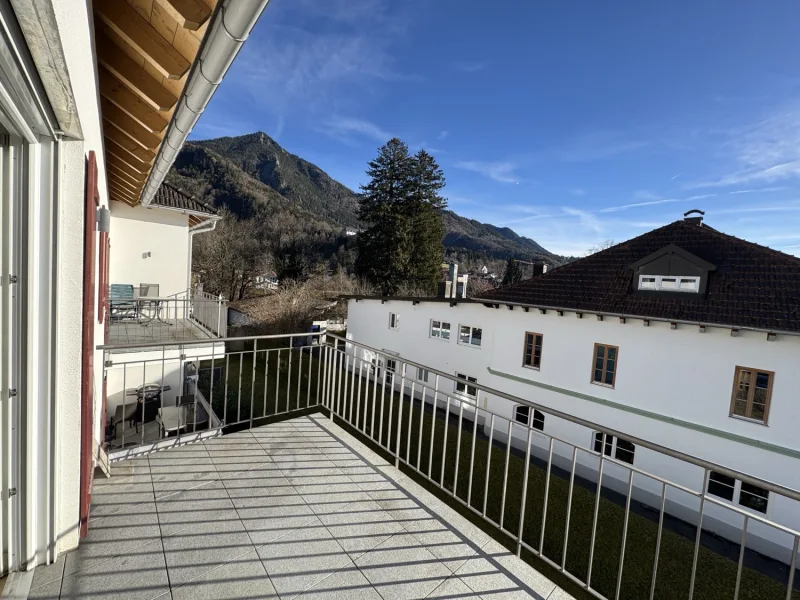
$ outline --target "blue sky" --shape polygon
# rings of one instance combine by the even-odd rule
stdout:
[[[447,177],[446,196],[452,209],[468,217],[509,227],[559,254],[581,255],[590,247],[608,239],[622,241],[678,218],[689,208],[705,209],[706,222],[717,229],[800,256],[800,3],[795,0],[744,1],[679,0],[659,3],[635,1],[398,0],[272,0],[191,137],[199,139],[264,130],[288,150],[311,161],[354,190],[364,181],[366,164],[389,137],[398,135],[414,150],[423,147],[436,156]]]

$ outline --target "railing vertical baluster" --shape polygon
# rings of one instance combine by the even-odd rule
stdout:
[[[292,339],[289,337],[288,360],[287,384],[286,397],[286,412],[290,412],[290,402],[292,366]]]
[[[360,431],[366,431],[367,427],[365,422],[363,430],[361,427],[361,384],[364,377],[364,360],[360,357],[358,360],[358,392],[356,392],[356,428]],[[364,414],[367,415],[366,404],[364,407]],[[358,348],[353,348],[353,353],[358,352]]]
[[[454,470],[454,476],[453,495],[456,496],[457,492],[457,488],[459,469],[462,432],[463,416],[464,401],[462,398],[459,402],[459,413],[457,435],[457,439]]]
[[[251,380],[251,389],[250,420],[250,428],[254,427],[253,426],[254,410],[254,400],[255,384],[257,361],[257,345],[258,341],[256,338],[254,341],[253,358]]]
[[[738,600],[740,588],[741,578],[743,567],[743,562],[745,553],[747,537],[747,529],[749,522],[749,515],[744,515],[742,534],[740,545],[739,559],[738,559],[736,580],[733,600]]]
[[[379,426],[379,430],[378,443],[383,446],[383,422],[385,401],[386,375],[386,366],[384,363],[384,367],[382,370],[382,379],[381,394],[380,407]]]
[[[509,462],[511,450],[512,430],[513,422],[509,420],[507,435],[507,444],[506,442],[507,449],[505,461],[501,505],[501,512],[499,524],[501,531],[504,527],[504,518],[506,502],[507,484],[508,478]]]
[[[390,453],[392,452],[391,445],[392,440],[393,418],[394,396],[395,392],[394,387],[396,373],[392,372],[389,395],[388,422],[387,440],[385,446]],[[387,376],[386,370],[384,375]]]
[[[624,565],[625,553],[630,512],[630,508],[633,485],[633,471],[629,469],[629,474],[627,495],[625,509],[625,513],[620,554],[620,559],[619,563],[616,587],[615,600],[619,600],[621,589]]]
[[[410,395],[409,416],[407,432],[406,457],[406,462],[410,465],[411,437],[413,418],[413,412],[416,382],[412,380]],[[401,407],[403,398],[401,392]]]
[[[700,498],[700,510],[698,518],[698,523],[693,554],[692,567],[690,582],[689,596],[689,600],[693,600],[694,594],[695,583],[696,577],[697,563],[699,555],[699,550],[702,531],[702,524],[704,513],[705,502],[708,486],[708,482],[710,475],[710,469],[704,469],[704,479],[702,494]]]
[[[319,352],[321,364],[323,365],[322,370],[321,391],[322,389],[322,403],[325,408],[329,410],[329,418],[333,421],[333,414],[330,405],[328,391],[328,346],[326,342],[325,346],[320,348]]]
[[[577,446],[573,446],[573,450],[572,465],[570,475],[570,480],[568,490],[568,500],[565,524],[565,532],[562,552],[561,571],[565,571],[566,560],[568,544],[570,520],[571,516],[571,509],[573,494],[576,467],[577,465],[577,454],[578,450]]]
[[[342,381],[343,377],[342,368],[343,358],[342,354],[338,349],[338,339],[336,342],[336,347],[334,351],[336,356],[336,366],[335,371],[336,383],[335,387],[336,393],[336,415],[342,417],[341,407],[343,399],[342,398]]]
[[[275,409],[273,414],[277,415],[279,412],[279,407],[280,397],[279,393],[280,389],[281,355],[282,348],[278,347],[277,350],[276,376],[275,391]]]
[[[530,461],[530,456],[532,441],[532,437],[533,429],[529,423],[526,447],[526,454],[523,479],[523,488],[520,509],[520,517],[517,536],[517,548],[516,553],[519,558],[521,555],[522,543],[522,538],[524,527],[524,521],[526,508]]]
[[[268,347],[265,351],[265,364],[264,383],[263,400],[263,404],[262,417],[266,417],[267,409],[268,383],[269,365],[270,351]]]
[[[160,413],[163,413],[164,406],[164,382],[165,374],[166,352],[166,344],[162,348],[161,371],[159,400],[161,407]],[[159,427],[158,436],[159,441],[162,437],[162,429]],[[176,433],[176,437],[180,437],[180,429]],[[180,358],[178,359],[179,371],[180,369],[181,363]],[[165,431],[163,435],[167,435]]]
[[[354,396],[356,384],[356,362],[357,358],[355,355],[355,348],[352,358],[352,369],[350,373],[349,394],[348,403],[349,401],[348,414],[348,421],[351,425],[353,424],[354,402]],[[348,361],[350,356],[348,353]]]
[[[605,439],[605,434],[603,434],[603,446],[600,453],[600,462],[599,467],[593,518],[590,546],[590,554],[588,568],[587,578],[585,586],[588,590],[591,586],[591,578],[596,536],[597,524],[602,487],[602,481],[604,465]]]
[[[651,584],[649,600],[653,600],[655,591],[657,576],[657,571],[663,527],[665,513],[666,489],[666,483],[662,482],[661,503],[660,507],[659,520],[657,531],[657,536]]]
[[[395,467],[399,468],[401,453],[402,425],[403,419],[403,409],[405,385],[405,377],[406,365],[402,363],[400,364],[401,374],[401,383],[398,404],[398,414],[396,436]]]
[[[792,600],[794,583],[794,579],[797,567],[798,547],[800,540],[800,536],[795,536],[794,541],[791,559],[789,566],[789,576],[786,596],[786,600]]]
[[[345,352],[343,356],[344,362],[343,380],[342,387],[343,387],[342,394],[341,415],[343,420],[347,421],[347,415],[350,408],[348,404],[349,381],[350,355]]]
[[[226,354],[225,379],[224,389],[223,408],[223,424],[227,426],[227,416],[228,394],[229,367],[230,358],[230,354]]]
[[[475,448],[477,435],[477,428],[479,416],[479,410],[477,404],[477,398],[476,400],[476,404],[473,416],[473,431],[470,455],[470,462],[468,484],[467,505],[471,507],[471,497],[473,482],[475,452]]]
[[[371,421],[370,426],[370,438],[375,439],[374,435],[375,427],[375,419],[377,408],[377,384],[378,380],[377,367],[377,355],[375,359],[375,365],[371,365],[371,371],[373,382],[372,407],[370,417]]]
[[[483,496],[482,516],[486,518],[488,494],[488,485],[490,477],[491,454],[493,442],[493,436],[495,420],[495,416],[492,412],[490,422],[490,432],[487,450],[487,461],[485,473],[485,478]]]
[[[296,403],[295,410],[300,409],[300,404],[302,376],[303,354],[303,349],[301,345],[298,349],[297,379],[297,384]]]
[[[144,445],[145,432],[144,431],[144,424],[146,401],[146,394],[145,390],[146,378],[147,362],[142,362],[142,374],[141,413],[140,417],[141,433],[141,444]],[[137,393],[137,402],[141,401],[140,400]]]
[[[416,468],[418,472],[422,473],[421,466],[421,456],[422,442],[424,434],[425,398],[426,400],[427,385],[421,384],[422,392],[419,422],[419,430],[417,438],[417,451]]]
[[[215,360],[215,356],[216,344],[212,344],[211,370],[210,371],[210,391],[209,406],[213,409],[214,405],[213,403],[214,393],[213,395],[214,387],[214,372],[215,368],[214,364]],[[210,420],[210,414],[209,417]]]
[[[123,417],[122,428],[122,443],[121,448],[125,448],[125,428],[127,421],[126,417],[128,413],[127,412],[126,400],[127,394],[126,381],[127,367],[127,363],[123,362],[123,380],[122,393],[123,409],[122,413]],[[116,436],[116,431],[117,423],[114,424],[115,430],[115,438]],[[105,358],[105,351],[104,353],[104,360]]]
[[[308,362],[307,383],[306,404],[306,408],[310,407],[311,403],[310,398],[311,385],[313,370],[313,355],[312,348],[310,345],[307,347],[308,353]]]
[[[443,443],[440,476],[440,487],[444,489],[445,488],[444,481],[445,469],[447,453],[447,443],[449,427],[449,411],[451,398],[448,393],[446,403],[445,417],[444,424],[445,424],[443,438]]]
[[[324,406],[324,401],[320,399],[320,393],[322,382],[322,373],[323,355],[321,343],[321,336],[317,337],[318,357],[317,387],[316,394],[316,404],[314,405],[319,405],[321,402]],[[313,339],[312,341],[312,346],[310,350],[311,357],[313,360]]]
[[[548,460],[546,476],[542,515],[542,522],[540,531],[539,552],[542,556],[544,553],[544,540],[546,525],[548,508],[549,488],[552,468],[553,454],[554,439],[550,437],[549,445]]]
[[[439,375],[437,374],[435,378],[434,392],[432,402],[432,414],[431,435],[429,451],[428,472],[428,477],[433,482],[432,461],[434,447],[437,409],[439,380]]]
[[[237,423],[241,421],[241,405],[242,383],[242,373],[243,367],[244,349],[238,354],[239,362],[238,389],[237,410]]]

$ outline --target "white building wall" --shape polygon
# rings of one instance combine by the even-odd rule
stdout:
[[[78,545],[80,459],[81,323],[82,319],[83,241],[86,159],[89,151],[95,151],[98,168],[98,187],[101,206],[108,206],[101,118],[93,43],[92,16],[86,0],[59,0],[52,2],[84,140],[63,142],[57,234],[58,253],[57,340],[56,381],[57,399],[56,432],[57,450],[53,467],[58,475],[57,503],[55,509],[56,551],[60,553]],[[95,404],[99,412],[102,396],[102,369],[95,364]],[[95,338],[97,345],[103,342],[103,326],[95,322]]]
[[[454,375],[458,372],[476,377],[479,383],[559,411],[794,489],[800,489],[800,450],[795,427],[800,411],[795,395],[800,386],[800,337],[782,336],[768,342],[764,333],[744,332],[732,338],[729,330],[707,327],[705,334],[688,325],[672,330],[669,323],[654,323],[645,328],[642,320],[597,319],[593,314],[579,319],[574,312],[540,314],[538,310],[490,308],[478,303],[412,302],[411,301],[349,300],[348,338]],[[734,372],[736,365],[775,371],[768,426],[729,417]],[[641,447],[636,449],[635,466],[697,490],[702,489],[703,470]],[[593,384],[590,380],[595,342],[620,347],[615,389]],[[588,450],[593,446],[592,429],[550,416],[545,420],[545,432]],[[794,528],[800,523],[800,505],[772,493],[767,517]],[[707,508],[706,525],[738,541],[732,526],[741,526],[742,517],[714,506]],[[541,371],[522,367],[525,331],[543,334]],[[480,405],[507,419],[512,417],[513,402],[481,394]],[[459,345],[458,329],[461,324],[483,328],[481,347]],[[672,513],[694,520],[682,507],[698,508],[699,500],[671,491]],[[659,483],[636,476],[637,499],[653,501],[646,491],[660,495]],[[449,321],[452,335],[448,341],[429,337],[430,320]],[[751,523],[749,530],[780,545],[789,544],[789,538]],[[590,474],[598,461],[587,452],[578,452],[584,475]],[[558,463],[568,469],[572,451],[563,444],[556,444],[556,454],[565,454]],[[761,550],[783,558],[783,552],[765,543]],[[389,328],[390,312],[399,315],[399,329]],[[607,477],[604,482],[624,492],[625,485]],[[525,430],[519,427],[517,445],[524,446]],[[627,480],[627,474],[620,468],[615,477]],[[558,387],[559,391],[544,389],[540,385]],[[496,426],[505,432],[507,421]]]
[[[190,267],[188,249],[189,235],[187,215],[176,211],[156,208],[134,207],[115,201],[111,207],[111,222],[110,241],[111,245],[109,278],[111,284],[131,284],[138,287],[141,283],[159,284],[159,296],[169,296],[186,290],[187,276]]]

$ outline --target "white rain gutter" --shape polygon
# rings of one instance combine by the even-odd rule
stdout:
[[[183,145],[261,15],[269,0],[221,0],[202,45],[199,59],[195,61],[167,131],[140,199],[141,203],[146,206],[150,204]]]
[[[188,261],[187,286],[186,288],[188,292],[192,289],[191,282],[191,277],[193,261],[192,255],[193,251],[193,238],[195,234],[214,231],[218,222],[223,217],[218,216],[212,217],[194,226],[189,228],[188,243]]]

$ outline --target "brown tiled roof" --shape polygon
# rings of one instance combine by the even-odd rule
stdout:
[[[800,259],[717,231],[703,224],[678,221],[528,280],[484,293],[480,298],[504,302],[598,313],[626,315],[779,331],[800,332]],[[706,293],[701,295],[684,293],[647,295],[630,293],[633,272],[629,267],[637,261],[660,250],[671,243],[718,267],[709,273]]]
[[[152,204],[154,205],[213,216],[218,214],[215,208],[188,195],[167,183],[162,183],[155,195]]]

